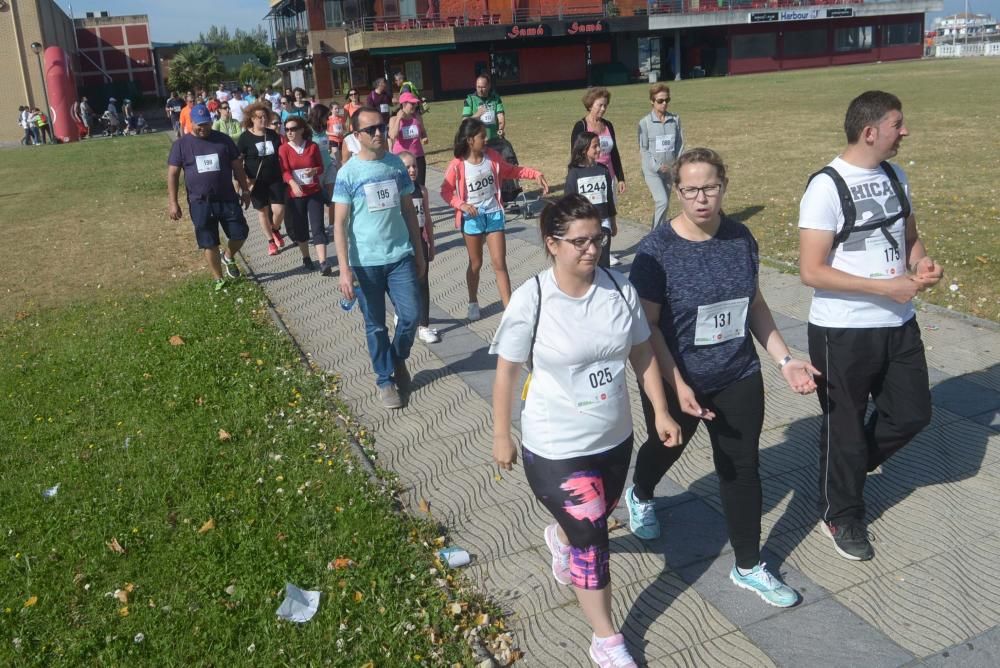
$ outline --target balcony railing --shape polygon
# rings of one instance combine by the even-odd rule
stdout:
[[[529,6],[499,8],[493,3],[487,4],[486,0],[441,0],[438,10],[431,9],[422,17],[391,15],[361,18],[344,24],[348,32],[385,31],[520,24],[556,19],[595,20],[618,17],[739,11],[809,6],[853,5],[861,4],[866,0],[593,0],[589,2],[578,0],[531,0]]]

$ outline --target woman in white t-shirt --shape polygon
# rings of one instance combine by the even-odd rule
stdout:
[[[541,216],[541,233],[546,253],[554,260],[554,267],[528,281],[513,293],[490,350],[499,356],[494,391],[494,460],[508,471],[518,458],[511,434],[512,394],[523,363],[532,371],[522,393],[521,435],[525,473],[534,494],[556,519],[543,533],[552,556],[552,571],[557,583],[574,585],[578,600],[594,631],[589,655],[601,666],[629,667],[635,665],[612,621],[607,519],[622,495],[632,452],[633,429],[625,366],[629,360],[654,407],[657,436],[668,447],[678,444],[679,427],[669,414],[659,370],[649,342],[650,331],[634,289],[622,275],[595,266],[606,241],[597,209],[584,197],[572,193],[545,208]]]

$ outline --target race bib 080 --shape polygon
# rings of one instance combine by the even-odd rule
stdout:
[[[399,195],[397,185],[394,180],[385,180],[380,182],[365,184],[364,187],[366,203],[367,207],[370,212],[375,212],[399,206]]]

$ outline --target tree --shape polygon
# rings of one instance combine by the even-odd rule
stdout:
[[[263,65],[268,66],[274,64],[274,54],[266,31],[260,25],[251,30],[243,30],[238,28],[231,34],[225,26],[219,26],[211,25],[206,33],[200,33],[197,41],[207,46],[215,53],[221,55],[234,55],[251,54],[256,55]]]
[[[273,84],[274,80],[278,78],[275,72],[270,68],[264,67],[255,63],[248,62],[242,65],[239,71],[238,78],[239,82],[243,85],[250,85],[255,89],[260,89]]]
[[[205,46],[201,44],[193,44],[181,49],[170,62],[170,69],[168,79],[169,87],[173,90],[187,91],[202,88],[206,90],[213,90],[216,84],[224,78],[224,70],[221,64],[214,54]]]

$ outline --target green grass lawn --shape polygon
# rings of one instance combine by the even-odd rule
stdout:
[[[1000,145],[992,129],[1000,119],[1000,89],[995,58],[893,63],[671,82],[671,111],[680,115],[688,147],[708,146],[721,152],[730,167],[730,185],[724,209],[746,221],[759,239],[763,256],[782,262],[797,264],[797,221],[799,201],[808,177],[841,151],[845,141],[842,129],[846,106],[855,95],[875,87],[893,92],[901,98],[910,133],[896,160],[907,170],[914,193],[915,213],[930,254],[944,264],[947,281],[922,296],[935,304],[1000,321],[1000,236],[994,232],[999,222],[997,174],[1000,169]],[[508,131],[521,163],[543,169],[551,185],[561,185],[565,178],[571,128],[584,114],[581,90],[504,96]],[[608,117],[616,126],[628,189],[619,203],[620,217],[648,225],[653,205],[640,173],[636,121],[650,110],[647,84],[613,87]],[[429,163],[442,168],[452,156],[452,144],[460,115],[461,101],[435,103],[426,118],[431,141]]]
[[[429,525],[394,514],[392,495],[369,480],[351,453],[347,438],[328,408],[323,377],[305,372],[291,343],[270,324],[259,288],[248,282],[233,284],[223,293],[212,293],[204,279],[179,284],[165,295],[50,310],[0,329],[0,380],[5,408],[0,414],[5,465],[0,469],[0,663],[32,665],[204,665],[439,665],[467,659],[453,625],[467,626],[479,611],[474,603],[452,618],[449,607],[461,594],[433,561],[435,535]],[[302,626],[276,619],[286,582],[323,592],[318,615]],[[58,485],[58,493],[48,498],[42,493]]]

